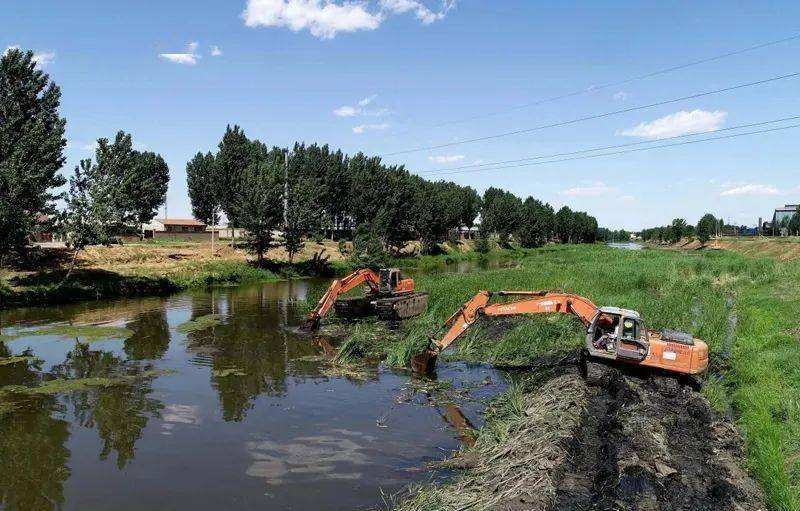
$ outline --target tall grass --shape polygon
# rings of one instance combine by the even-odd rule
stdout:
[[[714,405],[735,415],[746,439],[749,468],[764,487],[771,509],[789,510],[800,509],[800,312],[800,263],[755,259],[727,251],[680,252],[661,250],[628,251],[599,246],[549,246],[529,253],[518,268],[492,270],[463,274],[421,274],[415,277],[418,287],[431,293],[428,313],[409,322],[407,337],[390,348],[388,362],[404,365],[412,354],[427,342],[426,335],[479,290],[521,290],[558,289],[584,295],[599,305],[612,305],[634,309],[642,313],[649,328],[686,330],[709,344],[712,361],[705,392]],[[456,343],[452,357],[505,365],[524,365],[542,354],[579,346],[583,328],[574,318],[564,317],[556,319],[533,319],[507,325],[504,330],[494,331],[492,319],[484,318]],[[731,315],[738,316],[731,353],[724,352]]]

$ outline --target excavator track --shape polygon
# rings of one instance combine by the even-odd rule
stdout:
[[[334,303],[334,309],[337,316],[346,319],[353,319],[362,318],[374,314],[374,308],[369,298],[361,296],[359,297],[349,297],[337,299]]]
[[[378,318],[385,321],[395,321],[417,316],[424,312],[427,306],[428,300],[428,292],[415,292],[406,295],[393,297],[383,298],[375,300],[375,308]]]

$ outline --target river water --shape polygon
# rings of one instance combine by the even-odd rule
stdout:
[[[426,470],[426,462],[442,459],[461,445],[450,407],[431,402],[424,393],[411,389],[409,374],[375,366],[360,376],[332,374],[310,336],[296,331],[304,316],[296,305],[313,289],[318,295],[326,281],[305,280],[189,292],[168,297],[75,304],[57,307],[9,310],[0,314],[0,329],[8,340],[0,343],[0,357],[31,354],[37,361],[0,365],[0,385],[32,385],[56,378],[82,378],[126,375],[131,381],[125,385],[16,399],[17,410],[0,417],[0,509],[138,510],[143,509],[352,509],[379,506],[383,495],[399,491],[408,484],[443,475]],[[441,363],[438,378],[454,381],[453,402],[477,426],[486,400],[503,388],[503,376],[489,367]],[[128,329],[127,339],[102,338],[88,344],[75,342],[82,334],[57,329],[65,325],[90,325]],[[185,333],[179,326],[210,314],[219,314],[220,325]]]

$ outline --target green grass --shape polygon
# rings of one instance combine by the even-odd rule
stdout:
[[[666,328],[686,331],[707,342],[712,355],[704,392],[713,405],[735,417],[746,441],[748,467],[764,488],[771,510],[800,510],[800,263],[750,258],[728,251],[702,251],[686,252],[659,250],[629,251],[597,246],[550,246],[528,252],[518,267],[459,274],[420,274],[415,277],[418,288],[430,292],[428,313],[406,323],[407,335],[396,344],[387,346],[388,363],[401,366],[427,344],[427,335],[479,290],[563,290],[587,296],[599,306],[612,305],[629,308],[642,312],[648,327],[657,330]],[[497,324],[497,320],[483,318],[442,357],[512,366],[531,365],[540,355],[570,351],[582,342],[582,325],[573,317],[524,319]],[[726,339],[731,315],[738,316],[731,350],[726,354]]]
[[[265,282],[281,280],[279,276],[268,270],[256,268],[245,262],[237,261],[219,261],[208,263],[196,268],[190,268],[170,276],[170,280],[182,288],[205,287],[227,284],[238,284],[252,282]]]

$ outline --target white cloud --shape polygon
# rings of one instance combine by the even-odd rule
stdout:
[[[619,91],[613,95],[613,99],[619,101],[624,101],[628,99],[629,98],[629,94],[627,92],[623,91]]]
[[[445,17],[447,13],[454,5],[454,1],[443,1],[442,8],[439,12],[434,12],[427,7],[421,2],[417,0],[380,0],[380,4],[383,9],[394,14],[401,14],[413,11],[416,17],[424,24],[430,24]]]
[[[445,164],[458,162],[464,159],[466,156],[458,154],[460,155],[451,155],[429,156],[428,158],[430,161],[438,164]]]
[[[600,181],[590,182],[586,183],[582,186],[573,187],[560,192],[563,195],[571,197],[595,197],[604,195],[617,193],[619,189],[608,185]]]
[[[383,20],[381,15],[370,13],[364,3],[347,1],[340,3],[335,3],[331,1],[311,0],[248,0],[247,6],[242,15],[248,27],[286,27],[295,32],[309,30],[312,35],[321,39],[331,39],[339,32],[353,32],[361,30],[373,30],[379,27]]]
[[[652,139],[656,139],[717,130],[721,127],[727,116],[727,112],[717,111],[712,112],[696,109],[692,111],[680,111],[655,120],[651,122],[643,122],[633,128],[622,131],[621,135]]]
[[[350,106],[341,106],[333,111],[334,115],[341,117],[353,117],[359,114],[360,110],[354,107]]]
[[[368,105],[374,101],[378,96],[377,94],[373,94],[360,100],[358,103],[359,106],[364,107]]]
[[[210,48],[210,55],[215,57],[222,56],[223,54],[222,50],[216,45],[212,45]]]
[[[377,94],[373,94],[358,101],[356,106],[344,105],[333,110],[334,115],[341,117],[370,116],[368,117],[380,117],[391,113],[389,109],[385,108],[381,108],[372,110],[368,110],[364,108],[374,102],[378,96]]]
[[[187,65],[195,65],[200,58],[200,55],[196,53],[198,46],[198,42],[189,42],[184,53],[163,53],[159,54],[159,57],[165,60],[175,63]]]
[[[54,62],[56,55],[56,53],[52,51],[39,51],[34,53],[32,59],[40,69]],[[10,45],[5,49],[4,54],[14,49],[19,50],[21,49],[19,45]]]
[[[780,191],[775,187],[771,185],[757,184],[741,184],[737,186],[730,187],[719,194],[722,196],[767,196],[780,195]]]
[[[363,124],[352,128],[353,133],[358,134],[362,134],[369,130],[383,130],[387,129],[391,126],[385,122],[380,124]]]
[[[412,12],[424,24],[430,24],[445,17],[448,11],[454,6],[455,0],[443,0],[441,9],[436,13],[417,0],[379,0],[380,9],[375,11],[367,1],[349,0],[249,0],[242,16],[247,27],[285,27],[295,32],[306,30],[319,39],[332,39],[340,32],[372,31],[378,28],[388,16]]]

